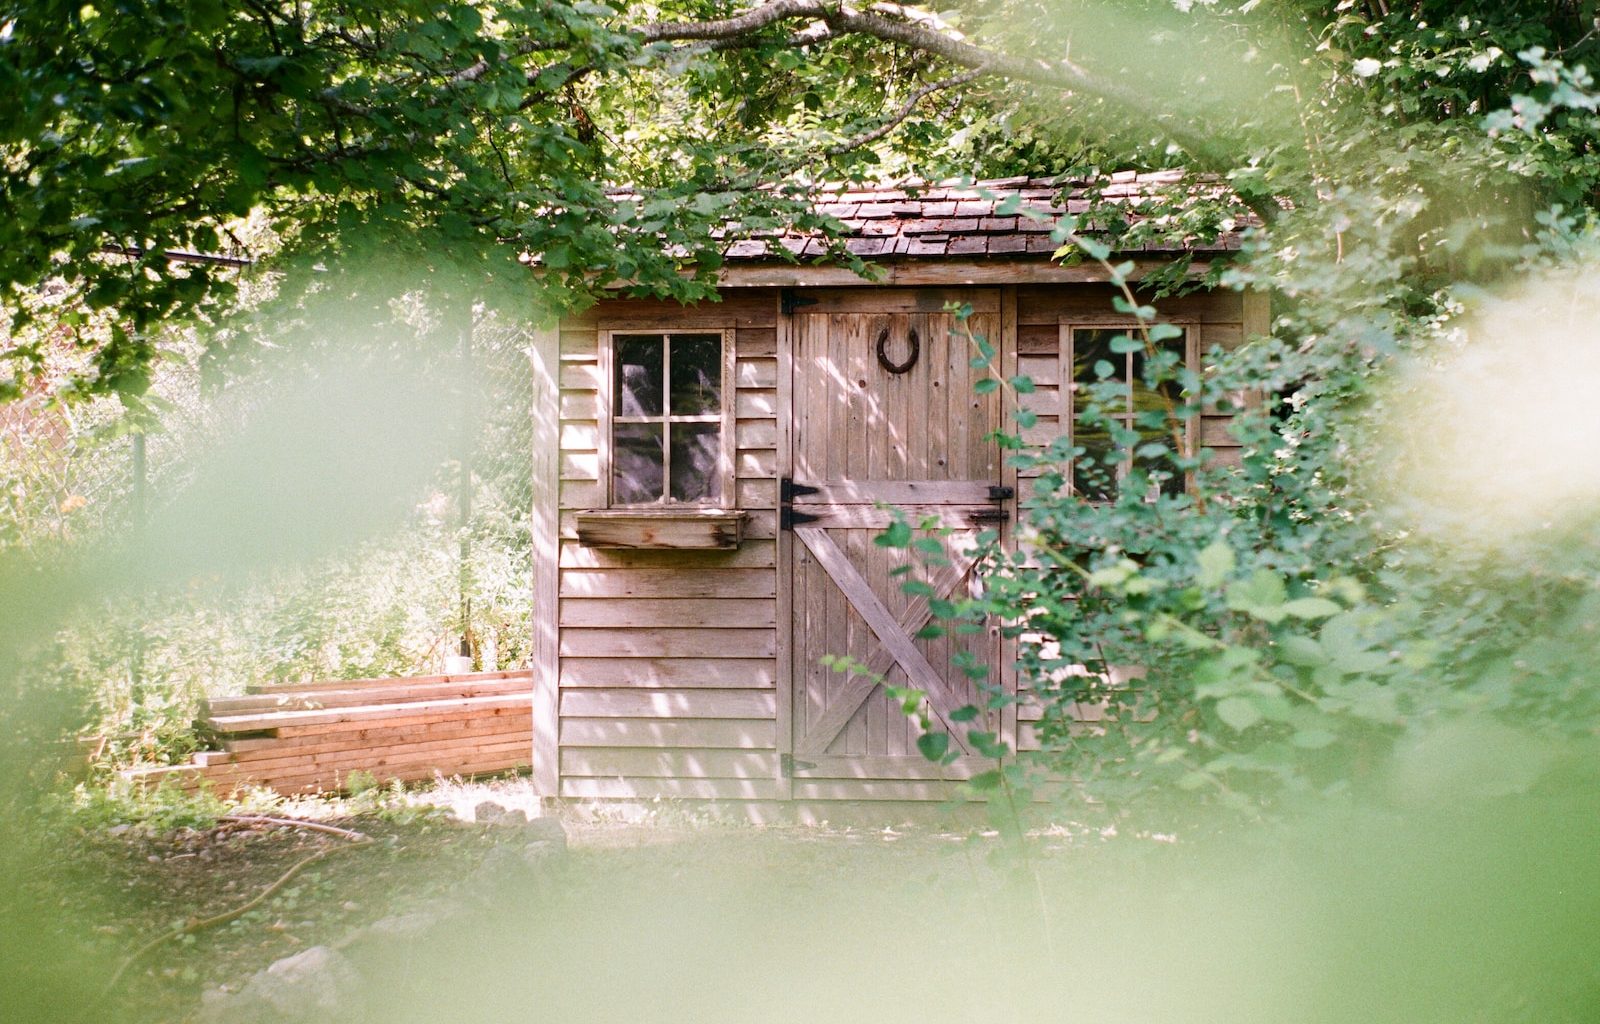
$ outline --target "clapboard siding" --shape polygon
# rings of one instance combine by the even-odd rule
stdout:
[[[630,658],[607,655],[596,657],[569,657],[561,660],[560,683],[563,688],[596,687],[688,688],[695,687],[747,689],[774,688],[776,681],[775,662],[769,658],[738,659],[725,657],[688,659]]]
[[[774,778],[780,769],[776,752],[708,749],[674,751],[639,749],[570,748],[561,753],[562,774],[572,777],[717,778],[725,779]]]
[[[669,568],[690,572],[718,569],[743,568],[770,568],[776,566],[776,549],[773,540],[747,540],[738,549],[730,551],[640,550],[630,551],[588,548],[573,540],[564,541],[561,548],[561,566],[567,568]]]
[[[765,800],[780,799],[784,794],[779,782],[775,778],[711,779],[657,778],[563,778],[562,796],[572,799],[654,799]]]
[[[775,722],[770,719],[740,720],[692,720],[562,717],[560,739],[561,747],[697,748],[776,750]]]
[[[766,799],[777,796],[776,707],[777,587],[776,519],[778,456],[776,295],[770,292],[729,293],[723,302],[684,307],[653,300],[609,300],[563,325],[561,384],[560,648],[561,793],[572,798],[683,796]],[[609,329],[734,329],[734,430],[729,439],[735,469],[734,505],[753,510],[741,546],[735,551],[597,550],[576,543],[574,512],[605,505],[605,467],[601,465],[600,330]]]
[[[619,601],[613,599],[573,597],[566,600],[562,607],[562,624],[574,627],[699,627],[724,629],[742,627],[771,629],[776,627],[775,600],[710,601],[676,598],[656,598]]]
[[[779,751],[788,749],[779,683],[784,581],[779,581],[778,478],[789,456],[782,450],[786,357],[775,289],[731,289],[721,302],[685,306],[654,299],[611,299],[561,323],[559,334],[559,445],[558,681],[560,794],[575,799],[678,797],[735,800],[938,800],[957,795],[956,780],[976,770],[967,764],[915,774],[886,779],[889,768],[863,760],[814,759],[809,777],[779,778]],[[734,463],[733,504],[749,513],[742,544],[735,551],[603,550],[583,547],[576,540],[576,512],[606,505],[599,336],[605,330],[732,330],[734,432],[726,440]],[[1038,419],[1022,433],[1029,445],[1046,445],[1066,431],[1069,380],[1062,380],[1060,323],[1115,317],[1109,286],[1079,285],[962,289],[809,288],[810,312],[882,311],[886,302],[906,303],[906,312],[942,307],[944,298],[973,302],[985,314],[999,313],[1000,333],[1016,345],[1001,357],[1005,371],[1030,377],[1035,387],[1016,401]],[[1161,313],[1189,324],[1202,353],[1214,346],[1232,347],[1266,328],[1263,305],[1254,308],[1236,292],[1213,292],[1157,302]],[[1225,410],[1207,410],[1200,423],[1201,440],[1235,458]],[[1006,730],[1025,744],[1036,742],[1031,714],[1024,712]],[[1031,494],[1032,479],[1016,480],[1024,496]]]
[[[574,689],[562,694],[561,714],[576,717],[597,717],[671,719],[752,719],[772,717],[775,706],[774,694],[769,690],[722,690],[718,689],[648,690],[629,687],[616,689]]]
[[[1023,327],[1035,325],[1053,325],[1064,319],[1105,319],[1119,316],[1113,306],[1113,297],[1120,293],[1109,286],[1096,285],[1058,286],[1024,285],[1017,288],[1019,336]],[[1156,300],[1145,294],[1136,294],[1140,301],[1154,304],[1162,316],[1202,323],[1243,323],[1243,298],[1238,292],[1218,290]]]

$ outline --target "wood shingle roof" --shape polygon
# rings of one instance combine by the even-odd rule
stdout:
[[[815,210],[838,220],[844,226],[838,233],[849,252],[866,259],[999,256],[1014,258],[1048,258],[1060,246],[1050,235],[1062,216],[1090,214],[1093,195],[1117,207],[1122,218],[1136,222],[1143,206],[1174,191],[1219,190],[1215,183],[1197,182],[1179,170],[1139,174],[1124,171],[1092,183],[1028,177],[982,180],[966,184],[919,183],[854,189],[819,197]],[[821,256],[828,251],[823,237],[791,230],[775,236],[744,238],[730,242],[723,252],[727,259],[745,261],[781,259],[773,247],[780,246],[799,258]],[[1237,223],[1214,240],[1203,242],[1168,241],[1134,248],[1119,247],[1120,252],[1228,251],[1239,248],[1239,229],[1251,221],[1242,210]]]

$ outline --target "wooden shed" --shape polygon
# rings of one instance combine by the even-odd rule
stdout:
[[[870,678],[827,669],[820,657],[847,654],[897,684],[925,689],[938,718],[967,700],[972,686],[950,663],[953,639],[917,639],[929,611],[889,574],[899,556],[871,542],[896,505],[945,525],[952,563],[934,588],[948,594],[972,583],[963,541],[987,526],[1008,534],[1030,489],[989,436],[1008,422],[1007,392],[976,393],[971,344],[947,304],[971,305],[970,329],[996,345],[1000,373],[1030,375],[1037,390],[1021,398],[1039,417],[1025,439],[1044,444],[1069,428],[1074,377],[1103,355],[1106,336],[1131,322],[1115,313],[1102,267],[1053,262],[1052,219],[1078,205],[1053,182],[1014,178],[966,187],[878,188],[842,194],[822,208],[848,225],[848,248],[882,268],[876,283],[833,265],[775,260],[769,247],[782,244],[808,258],[823,249],[815,238],[734,242],[721,273],[722,301],[694,306],[616,297],[537,334],[535,346],[534,780],[541,795],[572,799],[705,798],[763,808],[777,802],[946,799],[957,779],[988,766],[969,754],[942,770],[916,752],[916,728]],[[1219,289],[1161,303],[1162,318],[1181,327],[1185,360],[1268,329],[1262,297]],[[964,642],[1013,687],[997,628]],[[1029,746],[1027,707],[1009,709],[993,724],[1010,743]],[[1115,176],[1106,192],[1130,199],[1166,177]],[[1230,445],[1221,417],[1205,417],[1194,428],[1212,448]],[[1044,220],[995,215],[995,205],[1014,193]],[[1127,253],[1145,272],[1172,252]]]

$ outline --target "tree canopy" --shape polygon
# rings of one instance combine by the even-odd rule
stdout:
[[[1581,526],[1520,538],[1539,573],[1480,550],[1442,552],[1418,531],[1414,507],[1386,500],[1371,467],[1406,411],[1390,373],[1400,356],[1427,365],[1465,344],[1468,303],[1495,286],[1570,270],[1594,257],[1600,97],[1586,68],[1600,50],[1595,4],[1353,0],[970,0],[942,9],[797,0],[639,4],[385,0],[129,0],[85,3],[0,3],[0,86],[16,102],[0,129],[0,280],[10,327],[0,388],[15,393],[63,345],[85,359],[70,392],[114,394],[138,408],[169,324],[227,318],[258,278],[173,252],[222,253],[268,271],[282,311],[315,325],[313,293],[362,295],[349,324],[364,331],[404,292],[484,300],[540,262],[546,307],[579,307],[609,284],[690,301],[713,297],[722,246],[742,234],[831,227],[808,200],[841,183],[868,179],[1054,173],[1088,179],[1109,168],[1184,167],[1224,182],[1260,219],[1233,264],[1214,266],[1209,283],[1274,292],[1273,332],[1226,356],[1204,382],[1152,358],[1146,383],[1184,396],[1160,421],[1251,391],[1268,400],[1240,424],[1245,466],[1219,474],[1197,453],[1119,429],[1086,392],[1081,412],[1161,476],[1192,475],[1196,490],[1096,505],[1073,500],[1066,463],[1085,454],[1069,435],[1039,457],[1045,485],[1030,525],[1052,556],[1041,563],[997,561],[985,601],[946,613],[1044,625],[1057,647],[1027,651],[1024,665],[1037,683],[1072,665],[1095,670],[1051,691],[1058,712],[1082,701],[1129,701],[1125,748],[1097,743],[1089,775],[1116,765],[1123,779],[1171,777],[1245,804],[1243,777],[1303,785],[1341,776],[1369,750],[1446,711],[1489,706],[1564,735],[1588,721],[1587,689],[1568,684],[1591,652],[1583,615],[1551,618],[1550,607],[1590,608],[1593,572]],[[1193,197],[1131,226],[1108,208],[1092,238],[1062,228],[1063,256],[1106,260],[1146,232],[1203,230]],[[1149,668],[1148,692],[1103,690],[1117,664]],[[1129,290],[1122,307],[1158,343],[1158,309]],[[1071,723],[1059,714],[1043,727],[1050,750],[1071,755]],[[233,329],[205,332],[211,349],[250,351],[252,338]],[[1176,709],[1145,729],[1149,691]],[[1541,293],[1529,308],[1546,320],[1558,300]],[[1590,298],[1574,284],[1566,317]]]
[[[505,275],[526,255],[543,262],[555,304],[578,302],[612,280],[689,300],[707,295],[727,227],[752,234],[786,225],[826,227],[800,200],[819,181],[1182,165],[1223,176],[1260,212],[1350,205],[1366,194],[1409,207],[1410,256],[1457,257],[1462,237],[1498,222],[1513,244],[1535,208],[1584,202],[1593,188],[1592,117],[1559,115],[1532,131],[1481,132],[1481,118],[1534,86],[1517,54],[1536,50],[1576,65],[1596,47],[1589,4],[1231,2],[1044,3],[1039,0],[984,0],[935,11],[888,2],[859,7],[813,0],[611,6],[593,2],[162,0],[10,3],[0,6],[0,81],[13,107],[0,129],[0,283],[18,329],[33,308],[17,296],[49,279],[64,282],[75,302],[49,304],[50,329],[77,333],[97,354],[89,387],[135,394],[146,384],[154,327],[171,317],[228,306],[235,276],[227,267],[172,263],[166,251],[226,252],[279,267],[344,266],[379,250],[417,265],[448,258],[471,277]],[[40,353],[20,330],[9,353],[18,372]],[[1456,203],[1464,181],[1489,201]],[[637,197],[620,203],[607,190],[623,184]],[[117,311],[89,333],[89,312]]]

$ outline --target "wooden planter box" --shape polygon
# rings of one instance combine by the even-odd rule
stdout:
[[[732,550],[739,547],[748,513],[742,510],[697,508],[689,509],[652,509],[581,510],[576,516],[578,540],[582,545],[593,548],[630,549]]]

